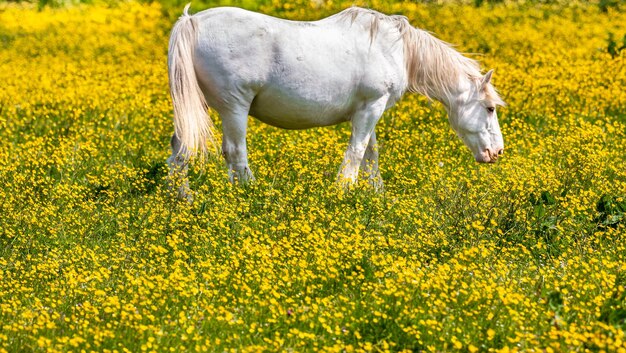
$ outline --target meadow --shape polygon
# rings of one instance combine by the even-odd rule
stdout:
[[[170,190],[165,161],[173,128],[166,67],[168,34],[183,5],[110,1],[52,7],[26,3],[0,3],[0,352],[314,352],[626,352],[626,12],[619,2],[452,1],[398,2],[373,0],[354,3],[408,17],[413,25],[428,30],[480,61],[484,69],[495,69],[493,82],[508,105],[497,112],[505,141],[505,155],[494,165],[479,165],[450,128],[442,105],[411,93],[384,115],[377,128],[385,192],[377,193],[362,180],[353,190],[342,190],[334,182],[350,132],[348,124],[302,131],[284,131],[251,120],[248,138],[251,164],[257,180],[243,187],[230,184],[219,152],[194,162],[189,173],[194,203],[178,200]],[[352,5],[353,1],[229,2],[281,17],[300,20],[320,18]],[[218,3],[194,2],[192,13]]]

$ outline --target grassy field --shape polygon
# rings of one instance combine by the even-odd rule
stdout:
[[[346,352],[447,351],[474,352],[626,352],[626,90],[626,12],[606,3],[561,2],[546,4],[521,3],[439,2],[420,3],[373,1],[363,4],[387,13],[405,14],[413,25],[429,30],[480,60],[485,69],[495,68],[494,83],[509,106],[498,110],[507,153],[496,165],[478,165],[448,125],[443,106],[412,94],[385,114],[377,129],[385,193],[375,193],[363,182],[347,193],[333,184],[349,136],[349,125],[303,131],[280,130],[251,120],[248,142],[256,182],[241,188],[228,183],[224,163],[217,154],[191,166],[190,185],[195,192],[193,204],[178,200],[169,192],[166,164],[173,127],[167,85],[166,56],[169,31],[182,6],[127,2],[111,2],[38,9],[37,5],[0,3],[0,352],[202,352],[313,351]],[[241,3],[263,12],[293,19],[316,19],[344,8],[353,2]],[[193,3],[192,13],[206,5]]]

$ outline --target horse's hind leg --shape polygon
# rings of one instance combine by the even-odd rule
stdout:
[[[233,183],[239,182],[244,183],[254,180],[254,176],[250,169],[248,164],[246,138],[246,134],[248,119],[248,109],[239,107],[235,108],[231,108],[227,111],[220,111],[219,113],[222,120],[223,135],[222,152],[225,159],[228,170],[229,180]]]
[[[170,169],[169,173],[170,175],[170,181],[174,183],[178,190],[178,197],[191,201],[190,189],[187,177],[188,165],[188,159],[181,151],[182,145],[176,134],[174,133],[171,139],[171,145],[172,153],[167,160],[167,163]]]
[[[383,182],[382,178],[380,174],[378,161],[379,155],[375,129],[371,135],[368,145],[365,151],[364,156],[361,162],[361,169],[365,175],[368,179],[369,183],[373,186],[375,190],[382,191],[383,187]]]

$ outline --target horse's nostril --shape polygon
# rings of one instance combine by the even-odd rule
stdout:
[[[503,149],[499,149],[497,153],[499,156],[503,155],[504,151]]]

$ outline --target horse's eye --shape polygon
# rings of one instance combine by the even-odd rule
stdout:
[[[493,113],[495,111],[495,107],[488,107],[486,108],[488,112],[489,113]]]

